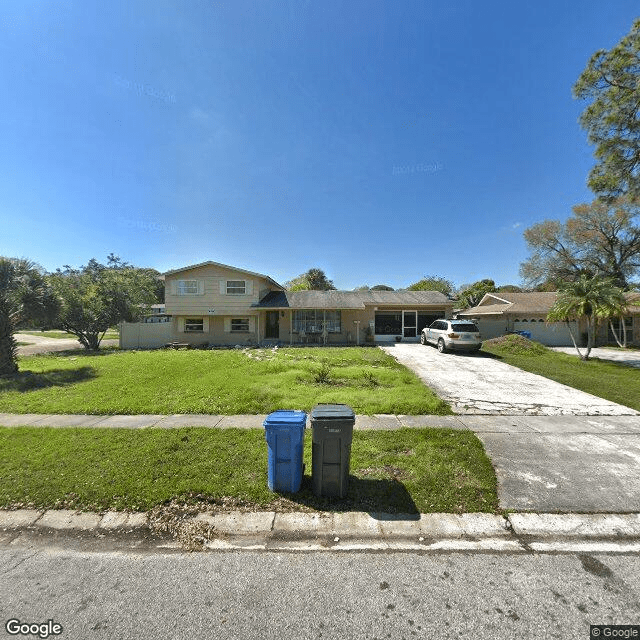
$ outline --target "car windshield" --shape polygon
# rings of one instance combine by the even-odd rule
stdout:
[[[452,330],[460,332],[479,332],[479,330],[475,324],[471,323],[459,323],[453,324],[452,322]]]

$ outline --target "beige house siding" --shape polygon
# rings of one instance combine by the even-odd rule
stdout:
[[[256,345],[258,340],[259,317],[253,309],[251,313],[244,312],[223,316],[214,315],[206,316],[195,314],[180,316],[174,316],[172,323],[171,340],[196,345]],[[185,331],[185,320],[192,319],[203,319],[203,332]],[[231,319],[245,319],[249,320],[249,331],[231,331]]]
[[[259,301],[272,288],[266,279],[253,275],[214,265],[207,265],[167,275],[165,279],[165,313],[173,316],[194,314],[199,315],[235,315],[239,313],[247,313],[251,306]],[[246,294],[226,294],[225,285],[228,280],[242,280],[246,282]],[[198,282],[198,293],[181,295],[177,293],[179,281],[194,280]]]
[[[328,333],[327,344],[357,344],[355,320],[359,320],[360,337],[359,344],[365,344],[365,329],[374,318],[373,309],[368,308],[364,310],[341,310],[341,333]],[[284,343],[299,343],[300,337],[298,333],[291,333],[294,310],[285,310],[279,313],[279,340]],[[305,336],[305,343],[314,344],[322,343],[322,336],[318,334]],[[266,314],[261,314],[261,335],[264,339],[266,321]]]

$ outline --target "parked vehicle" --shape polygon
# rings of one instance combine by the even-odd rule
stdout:
[[[441,353],[450,350],[462,350],[477,351],[481,348],[482,344],[480,333],[476,324],[468,320],[461,320],[439,319],[432,323],[429,327],[424,328],[421,333],[421,343],[424,345],[432,344],[436,346]]]

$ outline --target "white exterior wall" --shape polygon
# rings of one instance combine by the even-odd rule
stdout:
[[[506,321],[503,317],[499,319],[478,319],[476,323],[480,332],[482,340],[487,340],[502,336],[506,331]]]
[[[532,339],[546,346],[573,346],[570,333],[566,323],[562,322],[547,323],[538,321],[518,322],[513,321],[513,330],[518,331],[530,331]],[[571,322],[571,330],[578,344],[580,344],[580,333],[576,322]]]

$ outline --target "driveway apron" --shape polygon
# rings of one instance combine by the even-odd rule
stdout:
[[[459,420],[481,440],[496,472],[500,507],[506,509],[545,512],[610,513],[640,512],[640,414],[636,411],[601,399],[481,355],[441,354],[431,347],[401,343],[383,349],[412,370],[460,415]]]

